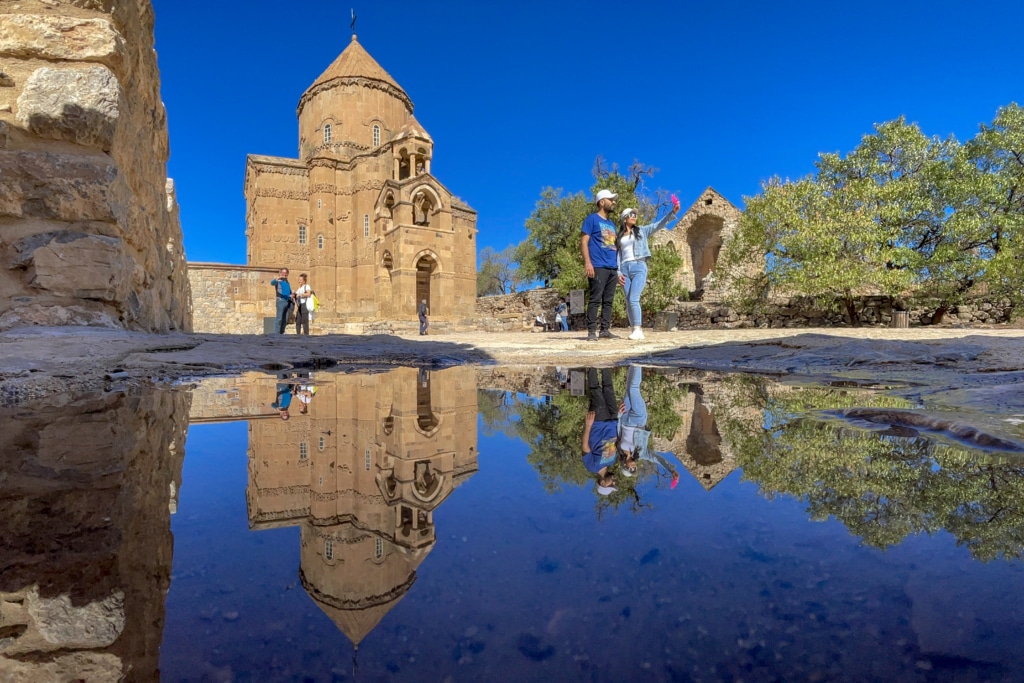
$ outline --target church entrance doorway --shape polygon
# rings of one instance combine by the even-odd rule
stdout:
[[[422,301],[426,301],[428,311],[432,316],[435,312],[431,309],[431,277],[436,270],[437,264],[435,260],[429,255],[425,255],[418,260],[416,264],[416,307]]]

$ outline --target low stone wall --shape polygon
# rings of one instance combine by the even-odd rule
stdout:
[[[844,311],[823,311],[807,298],[780,298],[756,314],[741,314],[719,302],[676,302],[665,310],[678,315],[678,321],[672,326],[677,329],[734,328],[791,328],[849,326]],[[535,328],[533,322],[536,315],[543,312],[553,324],[555,307],[561,296],[555,289],[536,289],[512,294],[477,298],[478,325],[486,331],[509,331]],[[976,325],[1001,324],[1009,321],[1012,311],[1009,301],[977,300],[950,310],[943,317],[941,325]],[[866,296],[858,299],[857,306],[862,326],[890,326],[893,318],[893,308],[888,297]],[[931,306],[915,308],[908,312],[909,325],[933,325],[937,302]],[[647,325],[657,316],[646,311]]]
[[[191,329],[189,292],[180,224],[166,169],[169,147],[153,34],[153,11],[149,0],[125,2],[27,0],[0,3],[0,227],[0,330],[25,325],[91,325],[157,332]]]
[[[264,334],[264,317],[276,317],[273,289],[268,282],[276,277],[278,271],[272,268],[262,268],[228,264],[188,263],[188,275],[193,297],[193,328],[195,332],[223,334]]]

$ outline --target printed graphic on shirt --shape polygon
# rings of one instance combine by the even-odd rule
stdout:
[[[616,249],[615,242],[616,232],[613,224],[608,222],[601,221],[599,224],[601,231],[601,242],[604,247],[614,250]]]

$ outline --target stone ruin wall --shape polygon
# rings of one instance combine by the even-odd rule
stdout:
[[[165,174],[169,148],[153,35],[154,19],[150,0],[0,0],[0,330],[28,324],[105,326],[154,332],[191,331],[191,303],[181,231],[173,189]]]
[[[263,318],[276,316],[276,309],[273,289],[268,283],[278,275],[277,269],[223,264],[189,263],[188,268],[188,277],[193,297],[193,330],[198,333],[241,334],[263,334]]]
[[[779,298],[773,300],[762,313],[742,314],[719,302],[704,301],[700,302],[679,301],[665,309],[678,315],[677,329],[793,328],[850,326],[842,311],[824,311],[803,298]],[[533,321],[537,313],[544,312],[549,322],[554,322],[554,308],[560,296],[555,289],[537,289],[513,294],[477,298],[478,326],[485,331],[517,331],[535,328]],[[1012,311],[1009,301],[980,299],[951,309],[940,322],[943,326],[1004,324],[1009,322]],[[891,326],[893,310],[889,298],[878,296],[862,296],[857,303],[863,326]],[[911,309],[908,316],[910,326],[932,325],[935,306]],[[645,311],[646,324],[655,322],[656,312]],[[625,325],[625,320],[615,323]]]

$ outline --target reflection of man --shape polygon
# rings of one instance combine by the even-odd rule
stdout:
[[[610,331],[613,301],[616,287],[618,283],[617,271],[618,265],[615,237],[617,229],[609,214],[614,208],[617,195],[606,189],[598,191],[596,197],[597,211],[586,218],[581,227],[581,249],[584,262],[585,273],[589,280],[589,300],[587,308],[588,341],[595,341],[599,338],[616,338]],[[598,311],[600,307],[600,333],[598,333]]]
[[[614,392],[611,369],[607,368],[600,370],[600,383],[597,370],[592,368],[588,370],[588,389],[590,400],[590,406],[586,418],[582,441],[583,463],[587,470],[596,475],[598,494],[607,495],[616,490],[614,478],[609,471],[609,467],[617,460],[617,433],[618,423],[617,416],[618,404]]]
[[[281,419],[286,421],[290,418],[289,411],[293,393],[293,385],[285,383],[278,383],[276,386],[276,397],[274,403],[271,404],[271,407],[279,411]]]

